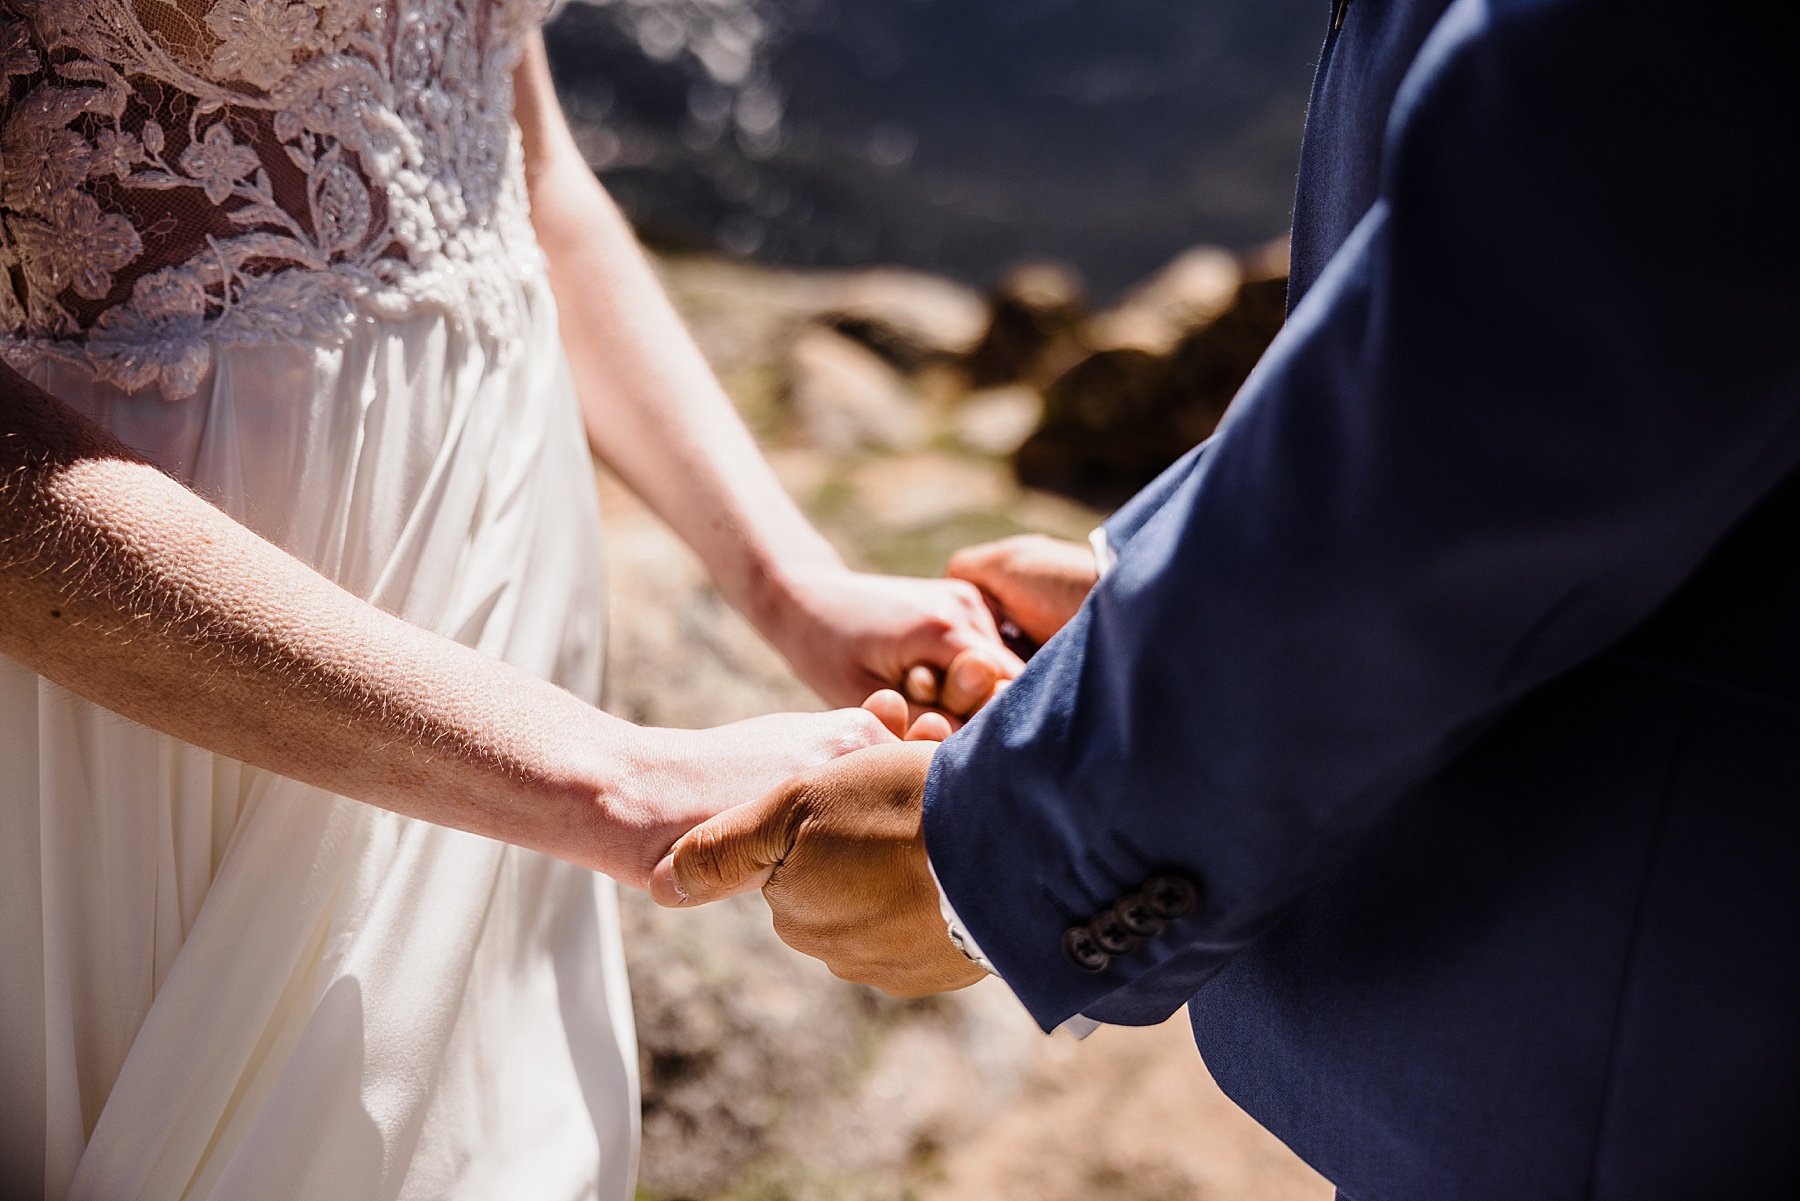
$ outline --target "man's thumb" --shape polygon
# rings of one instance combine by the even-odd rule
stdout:
[[[988,597],[1004,605],[1019,593],[1020,557],[1014,548],[1012,538],[999,542],[966,547],[951,554],[947,563],[945,573],[948,578],[961,580],[974,586]]]
[[[792,847],[792,826],[788,820],[787,789],[782,789],[766,798],[721,813],[682,836],[652,872],[648,891],[658,904],[668,907],[692,907],[761,888]]]

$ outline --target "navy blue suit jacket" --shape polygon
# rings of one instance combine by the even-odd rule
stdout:
[[[1724,1198],[1800,1195],[1800,322],[1800,88],[1787,5],[1653,0],[1352,0],[1322,53],[1301,164],[1290,321],[1214,436],[1109,522],[1119,564],[1010,691],[943,747],[925,802],[928,847],[947,894],[989,958],[1046,1029],[1079,1012],[1119,1023],[1155,1023],[1188,1002],[1203,1055],[1226,1091],[1358,1201]],[[1197,885],[1198,908],[1096,973],[1071,963],[1062,936],[1160,872]]]

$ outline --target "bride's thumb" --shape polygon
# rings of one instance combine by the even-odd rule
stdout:
[[[652,871],[648,889],[654,901],[666,907],[691,907],[760,889],[790,849],[792,824],[786,818],[786,789],[769,797],[722,813],[684,834]]]

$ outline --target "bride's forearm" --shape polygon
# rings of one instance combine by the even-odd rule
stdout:
[[[651,733],[606,716],[544,681],[396,618],[356,598],[211,506],[43,392],[7,371],[0,378],[0,653],[116,712],[217,752],[395,811],[541,849],[608,871],[635,870],[654,817],[631,785]]]
[[[592,447],[603,461],[694,549],[734,606],[765,628],[777,615],[790,568],[841,566],[837,553],[803,516],[777,480],[734,407],[674,313],[625,223],[587,174],[595,210],[579,238],[564,230],[549,237],[550,275]]]
[[[852,572],[787,495],[671,305],[630,229],[575,147],[550,81],[541,36],[530,40],[514,80],[532,222],[547,257],[567,354],[593,449],[701,558],[727,598],[820,694],[841,704],[854,704],[878,688],[895,686],[921,665],[944,675],[937,703],[963,717],[987,699],[995,677],[1022,667],[1000,644],[991,616],[975,589],[956,581],[891,581]]]
[[[533,223],[547,257],[567,350],[594,452],[698,553],[728,598],[766,634],[778,632],[794,571],[842,565],[835,552],[799,511],[772,473],[738,414],[676,314],[627,225],[575,149],[551,88],[540,43],[534,41],[517,75],[518,117],[524,134]]]

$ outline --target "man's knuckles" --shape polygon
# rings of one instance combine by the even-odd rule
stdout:
[[[825,916],[817,912],[798,912],[789,908],[775,908],[773,912],[773,928],[778,937],[793,950],[828,963],[841,962],[865,954],[863,940],[871,936],[869,921]]]

